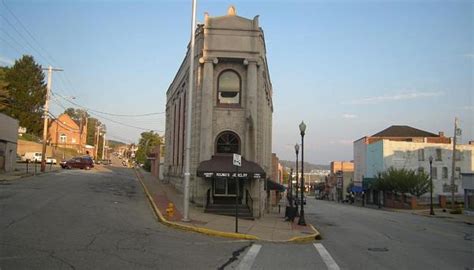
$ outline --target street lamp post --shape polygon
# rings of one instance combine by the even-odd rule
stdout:
[[[288,191],[289,195],[287,196],[289,200],[289,205],[291,209],[293,206],[293,201],[292,186],[292,182],[293,180],[292,176],[293,172],[293,168],[291,168],[290,173],[289,179],[288,180],[289,184],[288,187]]]
[[[299,125],[301,137],[301,150],[302,155],[301,162],[302,162],[301,169],[302,176],[301,177],[301,200],[300,215],[298,223],[298,225],[305,226],[306,226],[306,224],[304,216],[304,189],[304,137],[306,128],[306,124],[302,121],[300,125]]]
[[[431,156],[429,157],[430,173],[430,215],[436,215],[434,214],[433,205],[433,186],[432,171],[432,167],[433,157]]]
[[[296,168],[296,174],[295,178],[296,182],[295,187],[295,199],[296,197],[295,203],[296,211],[296,215],[298,215],[298,161],[299,149],[299,145],[297,144],[295,144],[294,149],[295,147],[296,159],[296,164],[295,162]]]

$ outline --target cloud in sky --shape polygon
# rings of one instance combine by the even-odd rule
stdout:
[[[350,114],[346,113],[342,115],[342,118],[347,119],[353,119],[357,118],[357,115],[354,114]]]
[[[472,111],[474,111],[474,106],[466,106],[462,107],[462,109]]]
[[[0,64],[13,65],[14,63],[14,61],[6,57],[0,55]]]
[[[474,53],[469,53],[467,54],[463,55],[468,58],[474,59]]]
[[[343,104],[363,105],[374,104],[378,104],[386,102],[415,99],[422,98],[435,97],[439,96],[444,95],[444,92],[437,91],[439,92],[414,92],[398,94],[387,96],[378,96],[361,98],[343,102]]]

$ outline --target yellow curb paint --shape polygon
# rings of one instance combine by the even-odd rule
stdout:
[[[256,236],[252,235],[235,233],[225,232],[198,227],[189,226],[174,222],[168,221],[162,214],[159,209],[156,205],[148,189],[144,183],[136,170],[134,168],[135,175],[139,180],[151,205],[160,222],[168,226],[179,229],[187,231],[192,231],[202,233],[207,235],[223,237],[238,239],[253,240],[261,240]]]

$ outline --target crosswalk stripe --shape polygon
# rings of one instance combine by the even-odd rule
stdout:
[[[250,270],[262,246],[257,244],[253,244],[242,260],[236,268],[238,270]]]
[[[328,269],[329,270],[340,270],[339,266],[338,266],[329,253],[322,244],[318,243],[314,243],[314,246],[322,258]]]

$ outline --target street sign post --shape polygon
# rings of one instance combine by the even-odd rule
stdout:
[[[239,188],[239,183],[238,168],[241,167],[241,155],[237,154],[233,154],[233,165],[234,165],[236,169],[235,180],[235,232],[238,233],[238,206]]]

